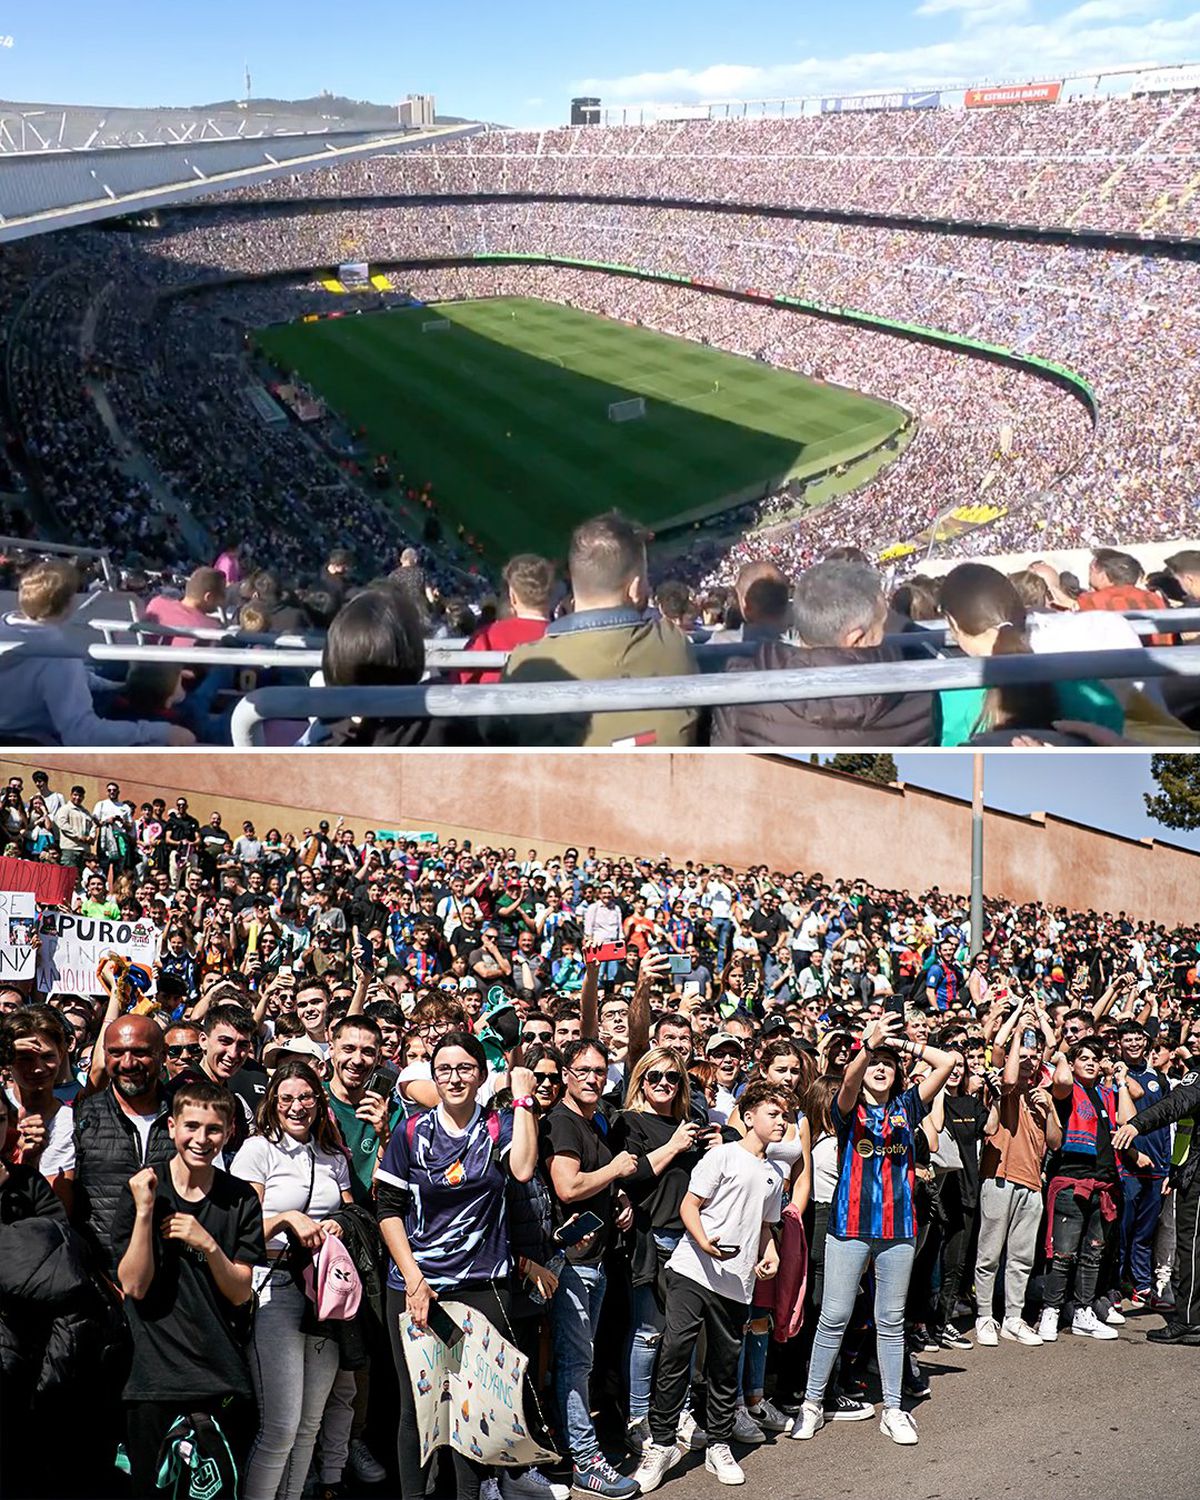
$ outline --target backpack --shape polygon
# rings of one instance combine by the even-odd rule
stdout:
[[[228,1443],[217,1420],[205,1413],[197,1412],[178,1417],[166,1434],[159,1452],[159,1465],[156,1483],[158,1490],[168,1494],[172,1500],[235,1500],[238,1493],[238,1471]]]

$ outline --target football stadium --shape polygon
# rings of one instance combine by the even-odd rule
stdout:
[[[954,744],[1036,732],[1043,742],[1191,745],[1197,729],[1200,538],[1200,68],[1183,65],[997,87],[738,105],[531,132],[474,124],[394,127],[287,111],[179,112],[3,105],[0,144],[6,614],[0,735],[8,743]]]

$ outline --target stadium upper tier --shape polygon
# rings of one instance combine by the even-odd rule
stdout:
[[[240,196],[260,198],[414,194],[577,194],[750,204],[1007,224],[1194,237],[1200,233],[1200,92],[1150,97],[1120,97],[1027,108],[892,111],[758,119],[664,122],[648,127],[568,128],[535,132],[488,132],[404,157],[376,157],[237,190]]]

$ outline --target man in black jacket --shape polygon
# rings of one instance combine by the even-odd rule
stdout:
[[[111,1230],[117,1205],[127,1195],[129,1178],[144,1167],[165,1167],[175,1153],[167,1129],[167,1107],[163,1082],[164,1046],[162,1030],[148,1015],[125,1015],[110,1024],[103,1036],[108,1087],[83,1101],[75,1108],[74,1129],[76,1162],[74,1215],[76,1226],[96,1251],[101,1267],[111,1278],[116,1272]]]
[[[1149,1342],[1200,1346],[1200,1156],[1200,1142],[1197,1138],[1197,1124],[1200,1119],[1200,1073],[1194,1067],[1170,1093],[1138,1114],[1135,1119],[1112,1133],[1113,1150],[1126,1150],[1142,1135],[1174,1123],[1176,1127],[1170,1182],[1176,1197],[1176,1248],[1173,1278],[1176,1310],[1163,1328],[1147,1332]]]
[[[793,628],[801,644],[793,645],[780,638],[763,638],[754,656],[735,658],[726,664],[726,671],[802,670],[857,666],[892,667],[888,681],[903,682],[902,654],[882,644],[888,611],[878,574],[866,564],[850,561],[827,561],[810,568],[798,581],[793,596]],[[936,744],[935,699],[930,693],[878,690],[854,696],[736,705],[715,709],[711,737],[712,745],[906,746]]]

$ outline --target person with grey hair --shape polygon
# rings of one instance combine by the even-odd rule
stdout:
[[[858,561],[835,559],[816,564],[797,580],[792,599],[793,642],[781,638],[762,640],[754,656],[730,660],[725,670],[804,670],[812,668],[880,664],[901,660],[900,652],[883,644],[888,610],[880,577],[872,568]],[[833,746],[925,745],[937,743],[934,697],[926,693],[878,691],[853,697],[745,704],[718,708],[714,712],[711,739],[712,745]]]

